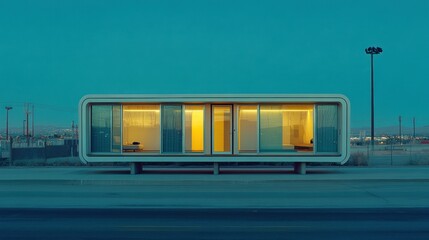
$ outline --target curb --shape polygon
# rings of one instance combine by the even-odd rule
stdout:
[[[279,180],[281,179],[271,180],[242,180],[244,181],[236,180],[177,180],[179,181],[167,180],[164,181],[160,180],[110,180],[68,179],[16,179],[12,180],[8,179],[6,180],[0,180],[0,185],[21,185],[73,185],[104,186],[206,186],[212,184],[224,184],[241,185],[254,184],[287,183],[319,183],[323,182],[328,184],[333,183],[343,184],[347,183],[360,182],[376,183],[385,182],[400,182],[404,183],[411,182],[429,182],[429,179],[298,179],[287,179]]]

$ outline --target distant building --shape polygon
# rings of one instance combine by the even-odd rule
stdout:
[[[342,95],[280,95],[276,94],[256,95],[238,95],[92,95],[84,96],[79,103],[80,155],[82,162],[130,162],[139,169],[139,163],[150,162],[295,162],[297,171],[305,173],[305,163],[320,162],[345,163],[348,159],[350,151],[349,99]]]

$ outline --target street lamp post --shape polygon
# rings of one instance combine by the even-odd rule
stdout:
[[[26,120],[23,120],[23,136],[25,136],[25,126]]]
[[[373,150],[374,148],[374,87],[373,60],[373,55],[382,53],[382,48],[378,47],[369,47],[365,49],[366,54],[370,54],[371,56],[371,144]]]
[[[9,140],[9,136],[8,125],[8,121],[9,115],[8,113],[10,109],[11,111],[12,107],[8,106],[5,107],[6,111],[6,140]]]

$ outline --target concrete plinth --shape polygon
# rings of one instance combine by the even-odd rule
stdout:
[[[213,173],[214,175],[218,175],[219,173],[219,163],[213,163]]]
[[[295,163],[294,164],[294,172],[298,174],[306,174],[306,163],[304,162],[297,162]]]
[[[137,174],[141,174],[142,172],[142,163],[136,162],[138,163],[130,163],[130,173],[133,175]]]

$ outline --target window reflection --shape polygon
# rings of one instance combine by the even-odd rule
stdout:
[[[261,105],[260,110],[260,151],[265,152],[284,152],[291,151],[289,152],[304,151],[313,151],[314,123],[313,119],[314,105]]]

